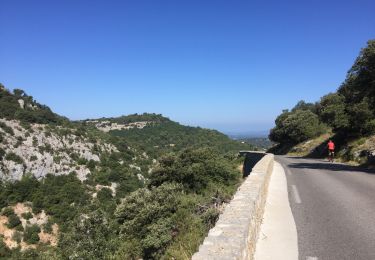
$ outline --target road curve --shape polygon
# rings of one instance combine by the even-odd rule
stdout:
[[[284,167],[287,178],[289,199],[297,229],[298,239],[299,259],[307,260],[338,259],[361,259],[366,260],[375,259],[375,172],[361,170],[357,168],[335,163],[329,163],[321,159],[306,159],[276,155],[275,159]]]

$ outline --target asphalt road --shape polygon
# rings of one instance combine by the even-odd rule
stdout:
[[[364,171],[357,168],[335,163],[329,163],[325,160],[296,158],[281,156],[276,156],[276,160],[283,166],[287,177],[288,192],[290,204],[295,222],[297,227],[299,258],[305,260],[341,259],[359,259],[370,260],[375,259],[375,172]]]

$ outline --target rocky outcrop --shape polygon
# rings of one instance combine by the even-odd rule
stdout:
[[[83,162],[93,161],[98,162],[100,153],[118,151],[113,145],[98,142],[94,143],[82,136],[75,135],[74,132],[61,126],[51,129],[47,125],[33,124],[26,128],[21,125],[19,121],[0,119],[0,121],[8,127],[8,130],[0,127],[0,134],[3,140],[0,144],[0,148],[4,154],[0,164],[0,179],[12,181],[21,179],[24,174],[30,174],[39,179],[43,178],[48,174],[61,175],[68,174],[75,171],[80,180],[85,180],[90,171]]]
[[[108,121],[89,120],[85,122],[87,123],[96,125],[95,126],[95,127],[104,132],[108,132],[114,130],[127,130],[135,128],[141,129],[148,125],[148,124],[152,124],[153,122],[146,121],[134,122],[126,124],[120,124]]]

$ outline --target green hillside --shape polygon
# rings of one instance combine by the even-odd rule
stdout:
[[[228,202],[243,178],[239,168],[242,159],[237,158],[237,151],[253,147],[233,140],[217,131],[181,125],[157,114],[128,115],[117,118],[106,118],[73,122],[52,112],[47,106],[41,105],[21,90],[8,91],[2,85],[0,94],[0,258],[14,259],[173,259],[190,258],[216,221],[224,203]]]
[[[145,151],[150,155],[157,156],[166,152],[175,152],[185,148],[194,148],[209,147],[224,152],[235,152],[240,150],[253,149],[250,145],[242,144],[241,142],[232,140],[225,135],[215,130],[212,130],[195,127],[184,126],[170,120],[159,116],[155,122],[157,122],[141,129],[134,128],[127,130],[115,130],[110,132],[111,135],[124,138],[128,143]],[[149,114],[138,115],[138,121],[146,121],[150,118]]]
[[[23,90],[19,89],[13,90],[13,93],[5,89],[5,87],[0,83],[0,118],[12,119],[16,119],[24,122],[33,123],[39,123],[43,124],[50,123],[59,123],[68,120],[52,112],[50,108],[35,101],[32,96],[27,95]]]

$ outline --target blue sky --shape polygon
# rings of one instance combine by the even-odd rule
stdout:
[[[298,100],[316,101],[323,95],[336,90],[341,83],[361,48],[366,45],[367,40],[375,38],[375,1],[258,1],[188,0],[78,1],[0,0],[0,81],[8,88],[22,88],[40,102],[48,105],[56,112],[72,119],[79,119],[147,112],[161,113],[180,123],[218,129],[225,132],[253,132],[266,130],[273,126],[275,117],[285,108],[291,108]]]

